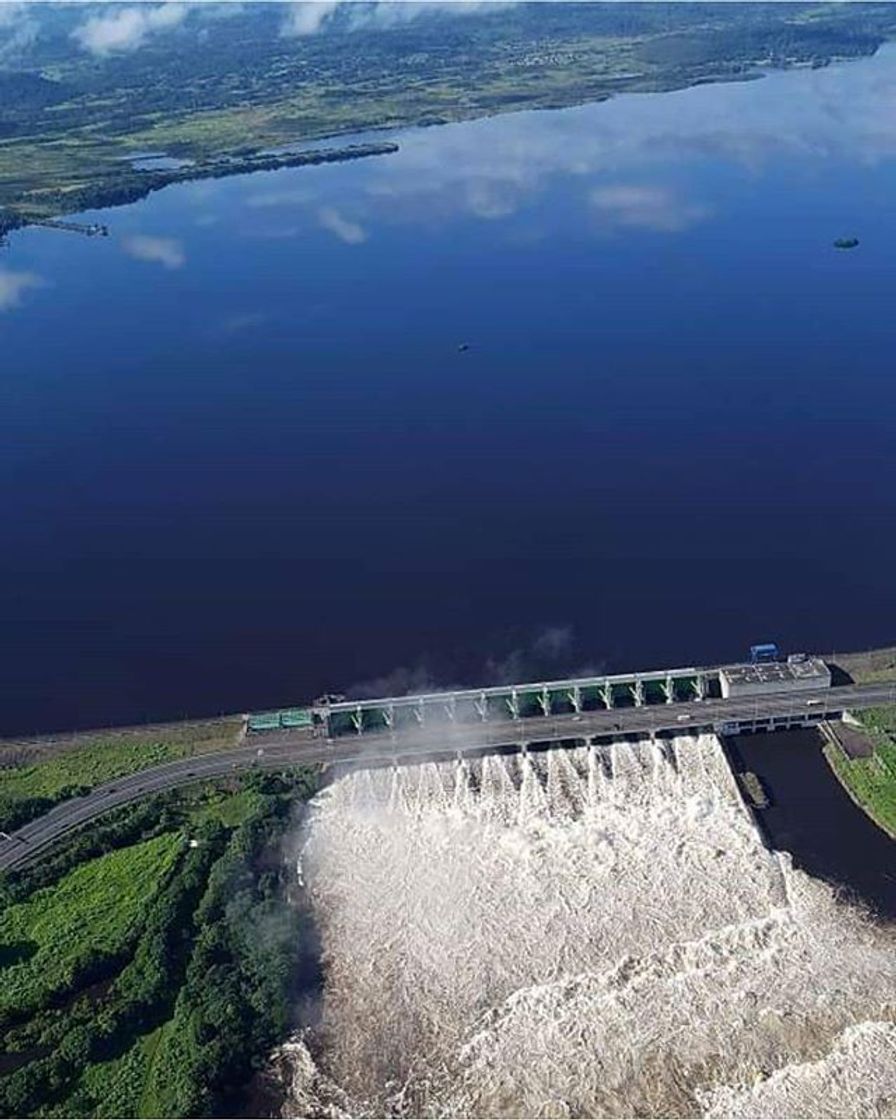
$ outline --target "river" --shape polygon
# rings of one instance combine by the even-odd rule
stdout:
[[[0,335],[3,357],[0,463],[4,540],[0,555],[2,731],[32,731],[266,708],[365,683],[370,691],[740,658],[750,641],[777,639],[785,648],[842,649],[892,641],[893,465],[896,393],[891,364],[896,325],[886,298],[896,258],[892,203],[896,182],[896,52],[890,46],[867,60],[548,112],[529,112],[395,134],[397,155],[174,187],[134,205],[86,215],[111,227],[107,240],[35,228],[14,234],[0,256]],[[852,252],[832,247],[841,236],[861,239]]]

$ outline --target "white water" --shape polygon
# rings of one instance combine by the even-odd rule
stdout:
[[[634,1115],[893,1115],[892,1037],[880,1026],[850,1031],[857,1024],[891,1019],[896,1000],[896,956],[892,937],[764,847],[739,799],[717,740],[708,736],[665,747],[643,744],[413,766],[355,773],[333,783],[316,800],[303,851],[303,866],[321,930],[326,972],[322,1036],[316,1041],[323,1070],[346,1094],[339,1107],[362,1114],[497,1116]]]

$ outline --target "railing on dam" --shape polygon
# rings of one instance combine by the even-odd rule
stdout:
[[[325,725],[329,735],[403,729],[431,725],[483,723],[492,720],[523,720],[527,718],[705,699],[718,691],[718,669],[685,668],[449,691],[365,700],[336,699],[319,702],[312,709],[316,722]]]

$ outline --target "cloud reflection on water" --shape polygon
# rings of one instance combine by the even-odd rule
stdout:
[[[375,224],[424,226],[466,216],[495,223],[534,210],[557,178],[571,179],[571,198],[596,220],[582,224],[596,233],[618,228],[636,228],[667,234],[685,230],[719,211],[724,202],[708,193],[701,173],[707,161],[729,166],[750,177],[764,175],[776,161],[798,159],[803,173],[823,173],[829,160],[871,165],[896,156],[896,46],[885,46],[875,57],[812,71],[775,72],[757,81],[702,86],[663,94],[633,94],[558,112],[520,112],[449,126],[398,132],[399,155],[364,162],[361,173],[303,181],[301,187],[247,197],[247,207],[289,210],[292,219],[305,211],[308,227],[318,224],[355,243]],[[343,223],[341,206],[350,198],[352,221]],[[539,223],[550,225],[550,214],[539,213]]]
[[[179,240],[173,238],[135,234],[124,238],[122,243],[125,253],[139,260],[163,265],[166,269],[173,270],[181,268],[186,263],[186,256],[183,245]]]
[[[24,293],[29,290],[43,286],[45,282],[33,272],[12,270],[0,267],[0,313],[20,306]]]

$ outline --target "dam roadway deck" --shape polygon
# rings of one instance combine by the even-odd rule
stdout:
[[[617,737],[693,732],[708,729],[723,733],[743,729],[763,730],[838,717],[844,710],[879,707],[896,702],[896,684],[890,682],[755,696],[593,711],[468,724],[456,724],[325,739],[318,728],[278,732],[250,737],[240,747],[213,754],[179,760],[143,770],[95,788],[89,794],[66,801],[0,841],[0,871],[25,865],[67,833],[83,826],[109,810],[171,788],[254,768],[273,770],[304,764],[384,765],[421,758],[481,753],[499,749],[574,741],[578,743]]]

